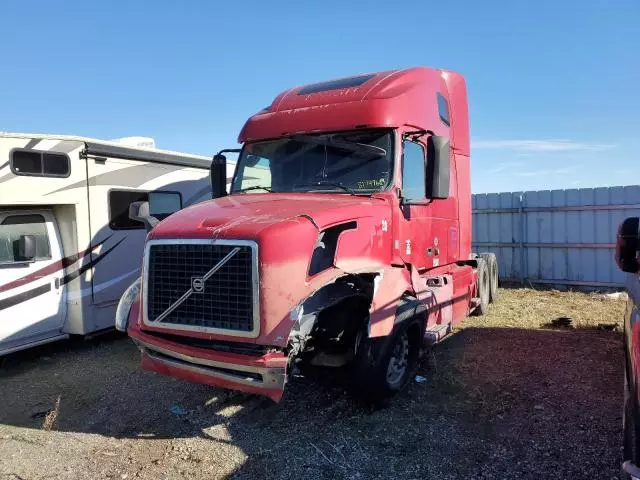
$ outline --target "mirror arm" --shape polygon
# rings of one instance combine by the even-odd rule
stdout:
[[[433,131],[421,129],[421,130],[412,131],[404,132],[402,136],[403,141],[404,140],[410,137],[411,137],[411,141],[416,141],[423,136],[428,134],[432,136],[436,135]]]
[[[241,151],[241,149],[223,149],[216,153],[216,155],[221,155],[225,153],[240,153]]]

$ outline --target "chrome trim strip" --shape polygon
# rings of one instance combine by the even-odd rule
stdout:
[[[192,331],[238,337],[249,338],[255,338],[259,337],[260,323],[259,281],[258,256],[258,246],[255,241],[247,240],[198,239],[157,239],[146,242],[144,253],[143,272],[143,288],[142,317],[144,325],[166,330],[181,331]],[[149,320],[148,315],[148,266],[151,246],[160,244],[171,245],[183,245],[194,244],[223,245],[243,247],[250,247],[252,251],[252,283],[253,305],[253,329],[247,332],[235,330],[169,323]],[[180,303],[186,299],[191,289],[178,300]],[[212,276],[215,273],[210,271]],[[180,304],[178,303],[174,309]]]
[[[133,337],[133,339],[143,353],[149,356],[152,360],[170,365],[177,368],[186,369],[201,374],[248,385],[264,388],[284,388],[286,378],[285,375],[285,368],[264,368],[226,363],[200,358],[193,357],[186,355],[147,343]],[[249,377],[243,378],[240,376],[243,372],[259,374],[263,377],[261,381]],[[238,376],[213,370],[213,368],[217,368],[236,371],[238,372]],[[173,357],[175,361],[155,355],[153,352],[161,354],[167,357]]]

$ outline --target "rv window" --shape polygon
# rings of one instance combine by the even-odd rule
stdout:
[[[27,175],[42,175],[42,158],[41,153],[32,151],[23,151],[17,150],[12,152],[11,166],[15,174],[20,175],[20,174]]]
[[[36,255],[35,260],[44,260],[51,259],[50,247],[47,232],[46,221],[42,215],[32,214],[27,215],[14,215],[6,217],[0,224],[0,264],[13,263],[18,262],[18,243],[21,235],[33,235],[36,239]]]
[[[69,157],[66,155],[54,153],[43,153],[43,171],[45,176],[54,176],[65,177],[70,175],[70,166]]]
[[[182,209],[182,195],[178,192],[150,192],[148,195],[149,206],[151,215],[159,219],[163,219],[176,212]]]
[[[112,230],[131,229],[144,229],[144,223],[129,219],[129,207],[131,203],[139,201],[148,201],[148,192],[117,190],[111,190],[109,193],[108,204],[109,202],[109,225]]]
[[[14,150],[11,154],[11,168],[14,174],[19,175],[35,176],[58,177],[68,177],[70,174],[70,163],[69,158],[66,154],[25,150]]]

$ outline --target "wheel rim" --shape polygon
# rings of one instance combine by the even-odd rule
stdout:
[[[402,383],[404,377],[407,371],[410,351],[409,339],[406,330],[398,339],[393,349],[389,362],[387,370],[387,382],[391,387],[395,387]]]

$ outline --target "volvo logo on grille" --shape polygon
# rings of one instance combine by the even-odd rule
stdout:
[[[191,280],[191,286],[194,292],[196,293],[200,293],[204,292],[205,288],[205,280],[201,277],[192,277]]]

